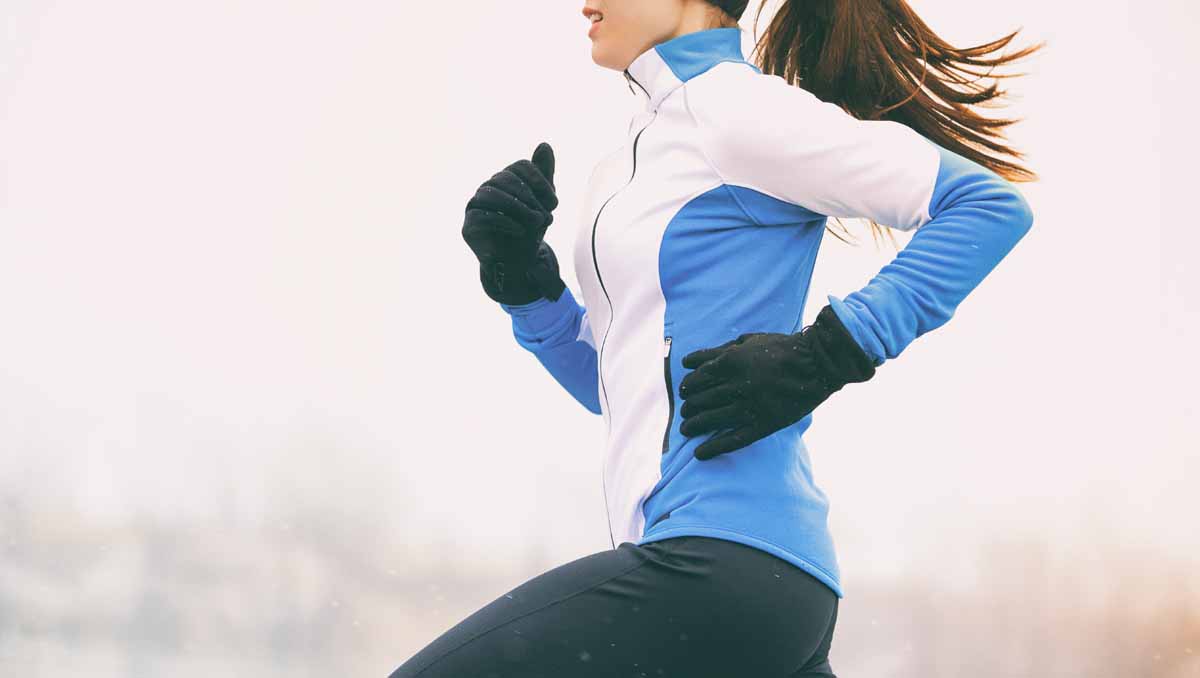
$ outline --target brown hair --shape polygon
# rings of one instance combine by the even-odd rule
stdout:
[[[861,120],[885,119],[903,123],[938,145],[982,165],[1010,181],[1036,181],[1038,176],[1017,161],[1024,155],[1004,143],[1003,128],[1022,119],[981,117],[970,106],[999,107],[989,101],[1007,96],[1007,91],[978,83],[981,77],[1015,77],[1024,73],[991,75],[994,68],[1022,58],[1045,46],[1044,41],[1008,55],[988,56],[1008,45],[1020,29],[979,46],[956,48],[939,37],[903,0],[784,0],[761,39],[756,38],[755,63],[765,75],[777,75],[807,90],[823,101],[834,103]],[[720,26],[737,26],[749,0],[705,0],[716,9]],[[881,225],[871,221],[873,239]],[[755,25],[767,2],[761,1]],[[972,67],[988,67],[985,73],[976,72]]]

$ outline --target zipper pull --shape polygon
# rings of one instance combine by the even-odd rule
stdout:
[[[664,344],[664,353],[663,357],[668,357],[670,354],[671,345],[672,341],[672,337],[668,336],[669,337],[665,337]]]

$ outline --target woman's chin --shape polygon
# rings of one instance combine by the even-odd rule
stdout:
[[[623,70],[623,68],[614,64],[614,60],[610,57],[602,47],[593,41],[591,55],[593,63],[601,67],[613,70]]]

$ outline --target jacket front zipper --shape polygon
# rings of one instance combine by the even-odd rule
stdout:
[[[601,391],[605,401],[606,409],[609,413],[609,423],[611,427],[611,409],[608,405],[607,391],[604,384],[602,366],[604,349],[614,314],[614,310],[611,299],[604,285],[600,271],[596,254],[596,234],[599,217],[609,202],[619,193],[631,184],[636,173],[637,165],[637,144],[641,135],[657,116],[657,109],[652,118],[638,133],[635,137],[632,150],[632,169],[630,178],[625,185],[608,197],[597,212],[593,225],[591,244],[594,266],[598,280],[610,307],[610,314],[608,326],[605,331],[598,356],[598,372]],[[602,485],[606,507],[606,514],[612,547],[616,548],[615,541],[612,536],[611,519],[607,498],[606,476],[606,464],[602,464]],[[639,85],[645,91],[644,87],[629,75],[631,80]],[[601,461],[607,461],[606,455]]]
[[[669,436],[674,415],[674,392],[672,384],[670,359],[672,342],[672,336],[666,336],[664,342],[664,373],[665,381],[668,397],[669,409],[666,426],[663,438],[662,453],[667,454],[669,447]]]

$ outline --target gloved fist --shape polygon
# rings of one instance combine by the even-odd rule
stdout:
[[[556,301],[566,286],[558,275],[558,266],[553,251],[542,239],[553,218],[552,211],[559,205],[553,183],[554,155],[550,145],[542,141],[533,152],[532,159],[516,161],[484,182],[467,204],[462,236],[480,261],[480,279],[486,293],[495,301],[515,305],[529,303],[544,296]]]
[[[703,461],[736,450],[799,421],[847,383],[867,381],[875,374],[874,363],[840,321],[830,306],[826,305],[811,325],[794,334],[770,333],[748,333],[717,347],[692,352],[682,359],[683,368],[696,368],[681,380],[679,395],[685,400],[680,410],[680,432],[687,437],[728,428],[733,430],[713,437],[696,448],[695,457]]]

